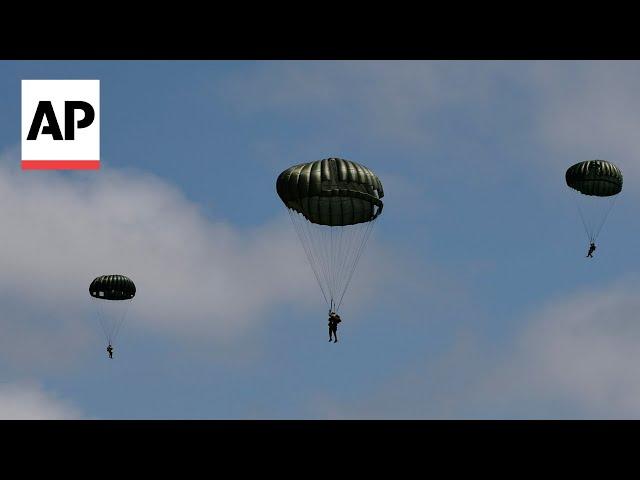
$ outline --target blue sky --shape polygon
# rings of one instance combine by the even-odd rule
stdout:
[[[83,61],[3,62],[0,70],[0,209],[5,245],[0,256],[0,303],[4,305],[0,346],[0,418],[636,418],[640,412],[640,327],[637,321],[638,262],[635,254],[639,228],[635,206],[638,194],[637,129],[640,124],[640,65],[636,62],[376,62]],[[343,306],[340,344],[327,344],[326,307],[274,185],[277,175],[290,165],[337,155],[367,165],[379,175],[385,188],[385,206]],[[20,79],[98,78],[101,82],[101,170],[97,172],[20,172]],[[625,175],[624,190],[601,235],[595,259],[585,261],[586,241],[573,196],[564,183],[564,170],[575,162],[601,157],[617,164]],[[118,272],[129,274],[139,287],[112,361],[108,361],[87,287],[94,275]]]

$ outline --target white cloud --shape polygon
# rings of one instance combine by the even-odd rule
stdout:
[[[550,397],[575,405],[577,416],[581,414],[600,417],[640,417],[640,358],[640,323],[637,318],[640,307],[640,298],[637,294],[640,283],[637,278],[627,278],[622,282],[596,290],[580,293],[551,305],[536,314],[519,344],[519,352],[516,365],[519,377],[526,380],[526,388],[541,398]]]
[[[640,418],[640,323],[638,319],[640,278],[630,277],[615,284],[577,293],[554,301],[519,320],[525,325],[513,341],[500,343],[484,338],[467,325],[459,330],[457,339],[445,353],[437,357],[427,353],[410,367],[391,372],[362,394],[357,403],[326,399],[314,406],[315,415],[346,418]]]
[[[280,301],[293,300],[310,286],[305,264],[290,228],[284,221],[242,232],[223,222],[216,223],[208,220],[176,190],[151,176],[129,175],[104,171],[98,176],[72,179],[54,174],[12,173],[2,168],[0,175],[0,221],[3,226],[0,285],[4,292],[11,291],[47,308],[79,312],[78,305],[87,303],[89,282],[97,275],[107,273],[123,273],[131,276],[139,288],[131,310],[146,328],[184,333],[227,335],[243,329],[251,318]]]
[[[216,84],[216,93],[230,103],[241,113],[253,114],[264,111],[277,115],[290,116],[301,122],[316,126],[316,133],[324,139],[331,138],[349,138],[348,145],[364,139],[370,142],[373,137],[381,147],[389,141],[406,146],[429,145],[437,134],[433,127],[441,125],[443,108],[485,106],[492,86],[490,73],[493,63],[471,62],[360,61],[328,61],[318,62],[299,61],[295,62],[260,62],[250,76],[235,74],[231,77],[223,77]],[[305,138],[305,143],[314,142],[322,145],[318,138]],[[288,138],[289,145],[295,140]]]
[[[35,383],[27,382],[0,384],[0,420],[45,420],[78,419],[83,417],[79,409],[68,402],[59,398]]]
[[[97,275],[108,273],[125,273],[137,283],[138,291],[131,309],[145,328],[183,333],[228,335],[243,329],[252,318],[280,301],[294,300],[311,285],[306,266],[292,231],[285,218],[257,228],[241,231],[223,222],[212,222],[174,188],[152,176],[102,171],[99,175],[70,177],[52,173],[14,172],[5,167],[0,170],[0,222],[3,226],[3,248],[0,254],[0,286],[4,292],[12,291],[48,308],[79,312],[78,305],[87,303],[89,282]]]
[[[68,365],[99,329],[88,287],[91,280],[101,274],[122,273],[131,277],[137,285],[137,293],[129,310],[127,324],[145,331],[192,341],[197,339],[227,343],[263,322],[283,304],[319,305],[320,294],[295,233],[283,209],[278,217],[265,225],[241,229],[224,222],[209,219],[177,190],[154,176],[131,172],[113,172],[61,174],[54,172],[21,172],[16,155],[7,153],[0,163],[0,224],[3,232],[0,253],[0,300],[3,304],[2,323],[4,333],[0,338],[0,362],[17,366],[31,362],[49,365]],[[360,277],[350,296],[351,304],[371,294],[379,276],[372,273]],[[370,259],[363,259],[362,266],[365,272],[377,269]]]
[[[640,62],[593,61],[589,62],[535,62],[528,64],[528,75],[515,79],[537,97],[533,114],[535,127],[540,139],[555,152],[555,156],[540,160],[564,166],[587,159],[602,158],[616,163],[623,171],[627,179],[640,177],[640,163],[637,158],[640,142],[636,133],[640,127],[640,88],[637,80],[640,75]],[[626,189],[636,190],[635,182],[627,182]]]
[[[635,178],[640,178],[640,162],[636,158],[640,145],[636,133],[640,127],[640,63],[605,61],[574,62],[570,61],[375,61],[299,62],[262,62],[255,67],[250,76],[220,77],[215,90],[241,114],[266,113],[287,118],[310,129],[300,144],[287,135],[286,146],[281,145],[277,134],[274,139],[264,139],[259,147],[262,158],[313,158],[317,155],[358,154],[362,145],[375,145],[380,155],[416,156],[429,171],[441,164],[465,171],[481,162],[488,181],[501,172],[495,168],[522,164],[518,169],[541,168],[546,174],[551,164],[561,176],[569,165],[585,159],[604,158],[619,165],[628,180],[625,191],[637,190]],[[440,157],[432,158],[434,146]]]

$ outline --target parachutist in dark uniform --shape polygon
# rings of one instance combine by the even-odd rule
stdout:
[[[594,242],[591,242],[587,256],[587,257],[592,258],[593,258],[593,253],[596,249],[596,246]]]
[[[339,315],[334,312],[330,312],[330,315],[328,320],[329,332],[329,343],[333,339],[335,344],[337,341],[337,327],[341,320]]]
[[[111,344],[109,344],[106,350],[107,350],[108,354],[109,354],[109,358],[112,359],[113,357],[113,348]]]

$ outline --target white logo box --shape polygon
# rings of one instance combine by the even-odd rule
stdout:
[[[21,147],[22,168],[26,170],[61,169],[100,169],[100,80],[22,80],[22,107],[21,130],[22,134]],[[94,118],[90,124],[82,128],[78,128],[78,124],[82,125],[86,113],[81,109],[74,109],[69,112],[73,116],[72,131],[68,131],[66,119],[67,112],[65,102],[87,102],[93,110]],[[42,132],[56,128],[55,124],[51,125],[47,115],[39,115],[41,122],[39,126],[36,113],[41,102],[51,102],[54,118],[62,138],[54,140],[54,135]],[[37,134],[36,140],[27,139],[32,126]],[[40,108],[46,110],[46,104]]]

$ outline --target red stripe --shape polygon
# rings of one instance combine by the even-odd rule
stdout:
[[[98,170],[100,167],[100,160],[22,160],[22,169],[25,170]]]

